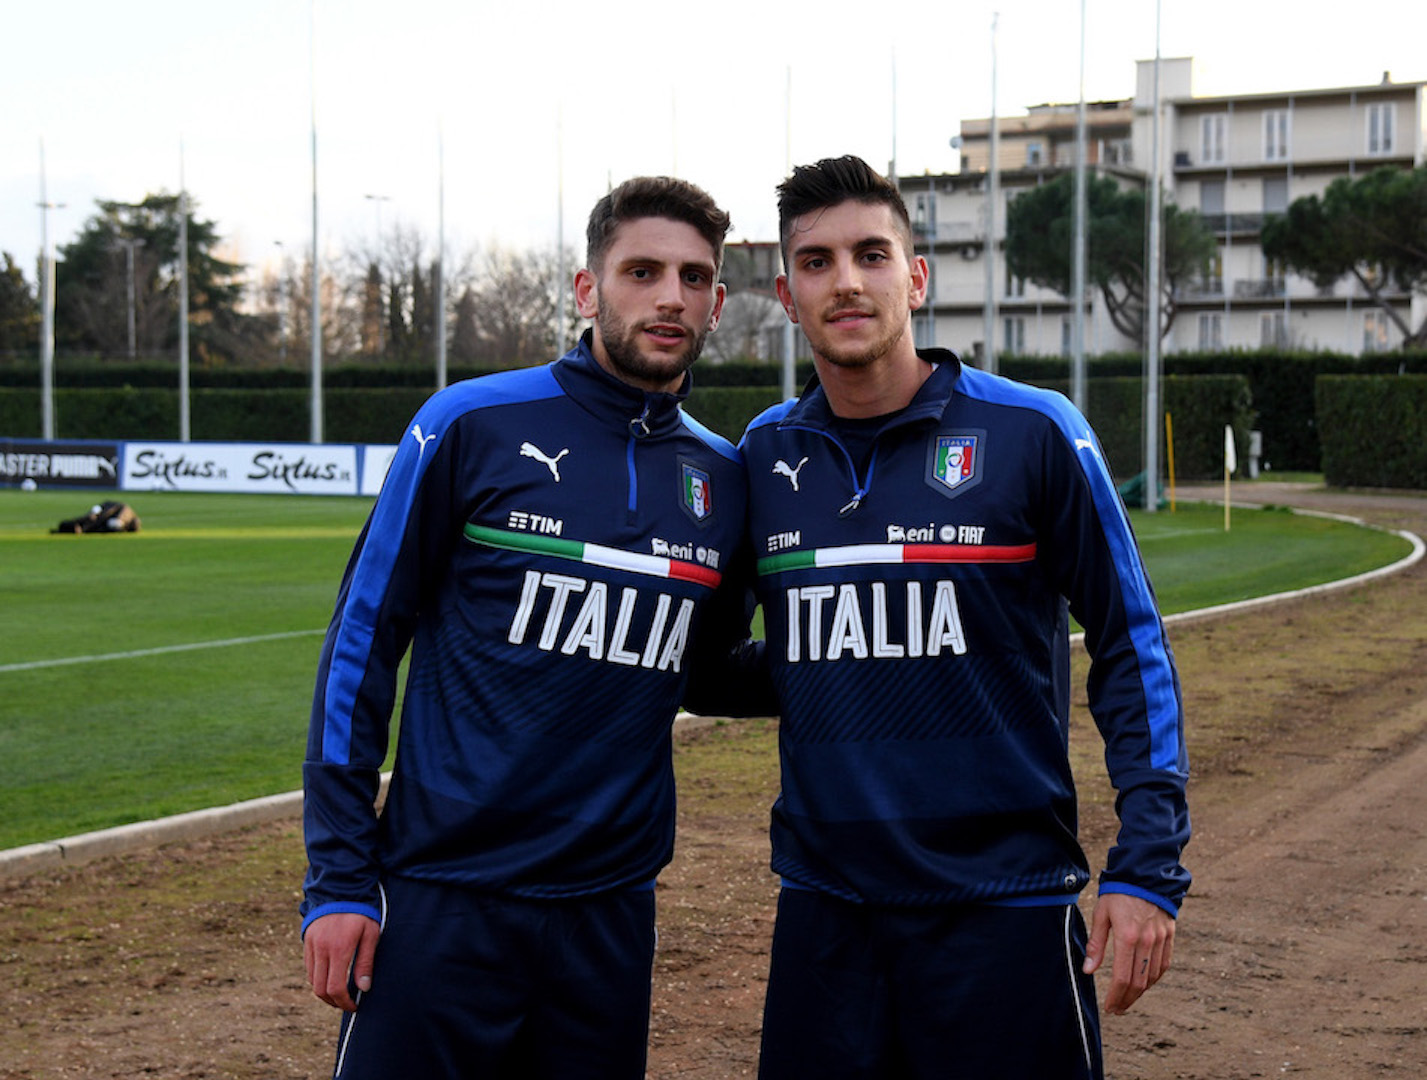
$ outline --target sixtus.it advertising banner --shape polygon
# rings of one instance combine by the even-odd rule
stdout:
[[[0,438],[0,487],[116,489],[119,484],[120,444],[114,442],[15,440]]]
[[[171,491],[335,495],[355,495],[359,493],[358,449],[357,445],[253,444],[127,442],[122,447],[121,487],[128,491]]]

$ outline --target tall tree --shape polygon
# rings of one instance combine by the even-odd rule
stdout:
[[[103,200],[75,239],[60,249],[56,270],[56,334],[58,344],[115,355],[127,352],[131,318],[136,352],[150,353],[174,347],[178,339],[179,197],[161,191],[136,204]],[[196,218],[190,199],[187,226],[191,342],[201,362],[231,357],[241,344],[245,328],[239,305],[243,295],[242,265],[222,259],[215,253],[220,241],[215,223]]]
[[[1087,281],[1099,289],[1114,327],[1130,339],[1142,340],[1147,313],[1146,234],[1146,193],[1139,189],[1122,190],[1113,179],[1092,176],[1087,183]],[[1006,253],[1010,273],[1068,296],[1071,292],[1071,243],[1073,232],[1073,174],[1065,172],[1049,183],[1028,190],[1010,202],[1007,213]],[[1170,202],[1162,208],[1163,271],[1160,282],[1160,337],[1168,332],[1178,312],[1174,299],[1179,284],[1201,274],[1217,243],[1196,212],[1182,210]]]
[[[497,367],[532,365],[552,360],[556,347],[559,261],[554,251],[514,251],[496,247],[485,251],[478,265],[470,294],[476,317],[474,323],[476,342],[474,362]]]
[[[1265,256],[1278,259],[1324,288],[1346,276],[1352,276],[1402,333],[1404,347],[1427,345],[1427,318],[1417,327],[1411,326],[1389,294],[1402,291],[1427,291],[1427,165],[1410,170],[1384,166],[1360,177],[1342,177],[1332,183],[1321,198],[1313,194],[1294,200],[1285,213],[1266,220],[1261,241]]]
[[[3,267],[0,271],[0,353],[37,350],[41,321],[41,315],[36,296],[10,253],[3,252]]]

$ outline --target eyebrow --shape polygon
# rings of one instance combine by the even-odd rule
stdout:
[[[654,266],[665,267],[674,266],[680,272],[691,270],[699,270],[707,273],[712,276],[716,276],[717,269],[713,261],[687,260],[676,264],[671,260],[662,257],[651,255],[632,255],[620,260],[617,265],[622,268],[629,268],[641,266]]]
[[[889,237],[878,235],[873,235],[854,242],[850,248],[855,252],[862,251],[870,248],[894,246],[895,241]],[[797,257],[831,254],[833,249],[831,245],[819,244],[806,244],[795,247],[792,251],[792,256]]]

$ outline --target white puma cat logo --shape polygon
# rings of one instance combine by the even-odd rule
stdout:
[[[555,481],[559,483],[561,479],[558,467],[558,461],[570,452],[568,448],[564,448],[556,454],[553,458],[547,455],[532,443],[527,441],[522,443],[519,451],[520,455],[532,458],[541,462],[549,468]]]
[[[775,464],[772,471],[776,474],[786,476],[791,484],[793,491],[797,492],[799,488],[799,472],[808,459],[805,455],[795,467],[791,467],[783,460],[779,459]]]
[[[418,443],[420,448],[419,453],[419,457],[424,456],[425,445],[436,438],[435,434],[423,436],[421,426],[418,424],[413,426],[409,433]]]

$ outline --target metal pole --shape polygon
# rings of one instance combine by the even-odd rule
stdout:
[[[1160,342],[1160,138],[1160,16],[1161,0],[1156,0],[1156,40],[1153,85],[1153,105],[1148,239],[1146,253],[1146,274],[1147,310],[1144,322],[1146,335],[1145,460],[1145,508],[1147,512],[1156,512],[1158,499],[1159,452],[1162,427],[1159,376]]]
[[[191,440],[189,365],[189,285],[187,221],[188,215],[188,203],[184,173],[183,145],[181,141],[180,150],[179,239],[179,396],[180,441],[186,443]]]
[[[785,401],[795,396],[797,392],[796,381],[796,334],[794,324],[785,318],[783,329],[782,367],[782,397]],[[790,176],[792,171],[791,138],[792,127],[791,120],[791,96],[792,88],[791,65],[786,68],[785,93],[785,174]]]
[[[565,252],[563,214],[563,104],[557,107],[557,297],[555,333],[556,355],[563,355],[568,349],[566,334],[567,276],[568,271]]]
[[[999,135],[997,115],[997,25],[1000,13],[993,13],[991,40],[991,109],[986,203],[985,208],[985,273],[983,311],[983,326],[985,370],[995,373],[998,368],[995,334],[997,313],[996,294],[996,214],[999,191],[998,177]]]
[[[126,261],[127,331],[127,358],[132,361],[136,354],[136,323],[135,316],[136,298],[134,264],[134,249],[144,244],[143,239],[123,237],[116,240],[116,244],[124,248]]]
[[[309,58],[310,66],[312,190],[311,323],[311,382],[310,405],[310,443],[321,444],[323,436],[321,297],[321,280],[319,250],[316,103],[315,68],[315,0],[310,0],[309,10],[310,18]]]
[[[438,250],[435,312],[436,362],[436,389],[444,389],[447,383],[447,353],[446,330],[444,199],[444,131],[438,123]]]
[[[48,227],[49,212],[60,204],[53,204],[48,201],[43,139],[40,143],[41,229],[42,270],[40,285],[41,291],[42,325],[40,343],[42,439],[53,440],[55,436],[55,419],[53,385],[54,349],[55,263]]]
[[[1074,236],[1072,248],[1072,305],[1071,378],[1072,402],[1083,415],[1087,410],[1086,393],[1085,320],[1087,217],[1087,146],[1085,90],[1086,0],[1081,0],[1080,59],[1080,75],[1076,133],[1076,150],[1074,180]]]

